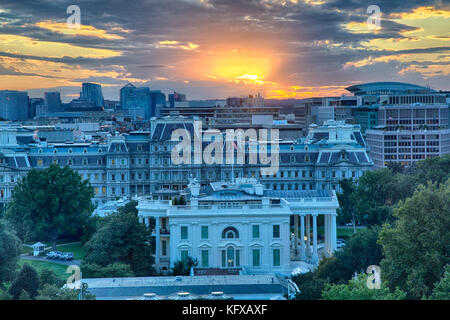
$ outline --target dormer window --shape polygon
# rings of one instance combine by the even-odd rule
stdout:
[[[294,150],[294,146],[290,146],[290,150],[293,151]]]
[[[42,154],[43,152],[42,148],[41,150],[40,148],[38,151],[39,154]]]
[[[295,163],[295,159],[296,160],[295,156],[290,156],[290,161],[291,163]]]
[[[309,155],[305,155],[305,162],[310,162],[310,156]]]
[[[67,160],[67,165],[69,165],[69,166],[73,165],[73,161],[71,158]]]
[[[55,148],[53,151],[54,154],[57,154],[58,152],[59,151]]]
[[[100,147],[98,150],[98,153],[102,153],[102,149]]]
[[[88,159],[86,158],[85,157],[82,161],[83,165],[88,165]]]
[[[68,151],[69,154],[72,154],[73,152],[72,148],[69,148]]]
[[[83,153],[86,154],[88,153],[88,150],[85,148],[84,147]]]
[[[138,145],[137,147],[137,151],[142,151],[143,150],[143,146],[142,145]]]

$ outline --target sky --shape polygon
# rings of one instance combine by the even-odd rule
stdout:
[[[137,86],[148,86],[153,90],[161,90],[166,94],[175,91],[187,94],[188,99],[222,99],[226,97],[260,93],[266,98],[302,98],[316,96],[337,96],[349,93],[344,89],[352,84],[380,81],[398,81],[428,86],[440,90],[450,90],[450,1],[384,0],[128,0],[69,0],[0,0],[0,90],[28,90],[31,97],[43,96],[43,91],[60,91],[64,102],[78,97],[82,82],[102,83],[105,99],[119,100],[119,89],[129,82]],[[79,29],[69,29],[67,9],[69,5],[79,5],[81,24]],[[369,28],[367,21],[372,12],[366,12],[370,5],[377,5],[381,11],[380,29]]]

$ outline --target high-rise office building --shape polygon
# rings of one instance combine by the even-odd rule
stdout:
[[[45,108],[45,102],[43,98],[30,98],[29,109],[28,114],[29,112],[29,118],[33,118],[36,117],[38,111],[42,113],[42,109]]]
[[[186,96],[187,95],[175,92],[173,94],[169,94],[168,96],[169,104],[170,108],[174,108],[176,104],[176,102],[186,102]]]
[[[47,106],[47,111],[48,113],[59,112],[63,111],[62,106],[60,94],[59,92],[46,92],[44,93],[46,108]]]
[[[352,86],[346,89],[355,94],[358,99],[358,105],[351,110],[357,123],[366,128],[366,139],[374,166],[378,168],[386,167],[391,162],[395,162],[405,166],[410,166],[417,161],[450,153],[449,105],[446,100],[446,94],[429,88],[406,83],[388,82],[379,82]]]
[[[101,85],[93,83],[82,83],[82,91],[80,94],[80,99],[85,99],[94,102],[97,107],[103,107],[104,105],[104,100]]]
[[[29,107],[29,100],[28,93],[23,91],[1,90],[0,93],[0,118],[16,121],[17,120],[24,120],[28,119]]]
[[[159,90],[151,90],[150,93],[151,98],[151,102],[150,117],[160,117],[162,113],[162,109],[165,108],[166,104],[166,97],[164,93],[163,93]]]
[[[130,83],[129,83],[120,89],[120,102],[124,113],[129,116],[134,120],[139,119],[149,119],[152,115],[152,97],[150,89],[147,87],[136,87]]]

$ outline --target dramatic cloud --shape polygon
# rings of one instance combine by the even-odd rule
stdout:
[[[381,30],[369,29],[366,22],[368,18],[367,7],[372,3],[361,0],[160,0],[132,1],[81,0],[76,3],[81,8],[81,29],[70,29],[66,27],[67,8],[73,1],[2,0],[0,6],[0,89],[27,89],[62,88],[66,99],[71,98],[82,81],[100,82],[105,86],[105,97],[118,100],[118,89],[129,82],[169,92],[175,90],[187,93],[190,98],[215,98],[260,92],[267,97],[285,98],[343,94],[347,85],[367,81],[399,81],[427,84],[438,89],[447,89],[450,78],[450,36],[449,31],[450,7],[445,1],[383,0],[375,2],[381,9]]]

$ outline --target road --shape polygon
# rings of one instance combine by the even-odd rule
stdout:
[[[23,254],[19,257],[22,259],[27,260],[31,260],[42,261],[50,263],[55,263],[65,265],[75,265],[79,266],[81,262],[80,260],[64,261],[59,260],[47,259],[46,257],[36,256],[32,256],[25,254]]]

